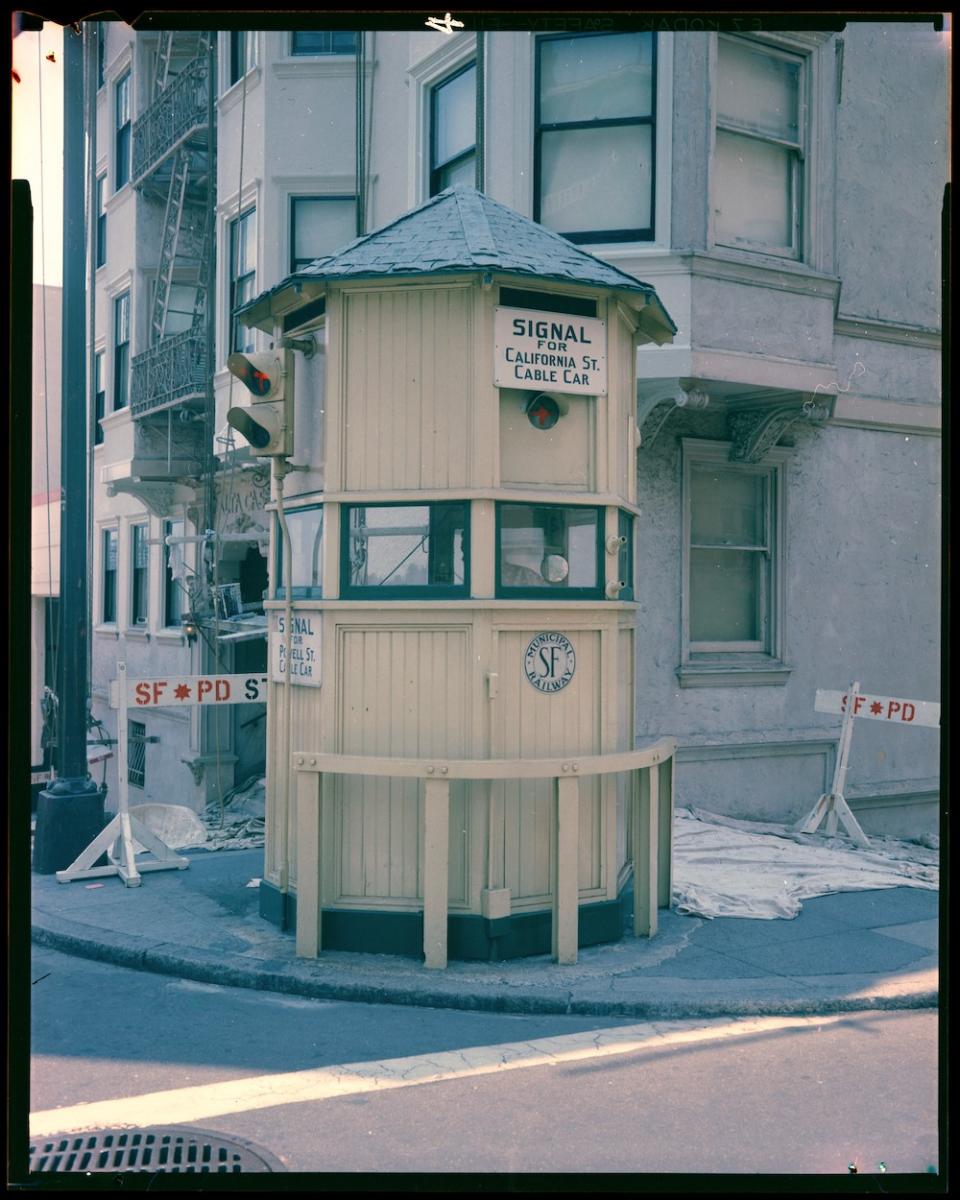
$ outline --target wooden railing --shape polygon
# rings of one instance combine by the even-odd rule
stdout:
[[[554,779],[555,817],[553,824],[555,868],[552,908],[552,954],[559,964],[577,962],[579,899],[578,879],[579,783],[583,777],[621,772],[629,774],[631,857],[634,867],[633,935],[655,936],[658,907],[669,907],[672,883],[673,739],[664,739],[647,748],[595,756],[532,760],[395,759],[298,751],[291,760],[296,775],[297,867],[296,954],[316,958],[321,948],[322,844],[322,775],[333,774],[422,779],[423,783],[422,831],[423,931],[425,967],[443,969],[447,964],[449,785],[452,780]]]

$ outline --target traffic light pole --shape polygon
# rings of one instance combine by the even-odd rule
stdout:
[[[102,829],[104,792],[89,778],[86,746],[89,683],[87,669],[87,506],[86,455],[88,431],[85,379],[85,255],[83,54],[82,37],[66,24],[63,37],[64,71],[64,158],[61,441],[60,636],[57,688],[59,707],[57,779],[39,795],[32,870],[45,875],[67,867]]]

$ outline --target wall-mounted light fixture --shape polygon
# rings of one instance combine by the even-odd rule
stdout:
[[[183,617],[182,631],[186,637],[189,644],[193,644],[198,639],[198,627],[194,619],[190,615]]]

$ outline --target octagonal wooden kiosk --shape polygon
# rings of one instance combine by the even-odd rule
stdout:
[[[671,341],[675,328],[654,290],[476,191],[458,186],[297,274],[248,305],[242,317],[297,355],[295,470],[284,478],[270,562],[277,568],[284,523],[291,538],[290,581],[272,575],[267,834],[261,915],[296,930],[299,955],[336,947],[423,956],[428,966],[445,966],[448,957],[486,959],[552,952],[559,962],[575,962],[578,946],[620,938],[631,899],[635,932],[654,934],[657,907],[670,904],[673,742],[634,748],[636,449],[635,347]],[[291,671],[281,670],[282,621],[292,623]],[[308,363],[297,352],[312,334],[326,347]]]

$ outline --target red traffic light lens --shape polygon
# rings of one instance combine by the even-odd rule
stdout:
[[[228,368],[235,377],[239,379],[252,394],[258,397],[268,396],[272,386],[271,376],[254,365],[252,361],[244,355],[239,353],[229,355],[227,362]]]

